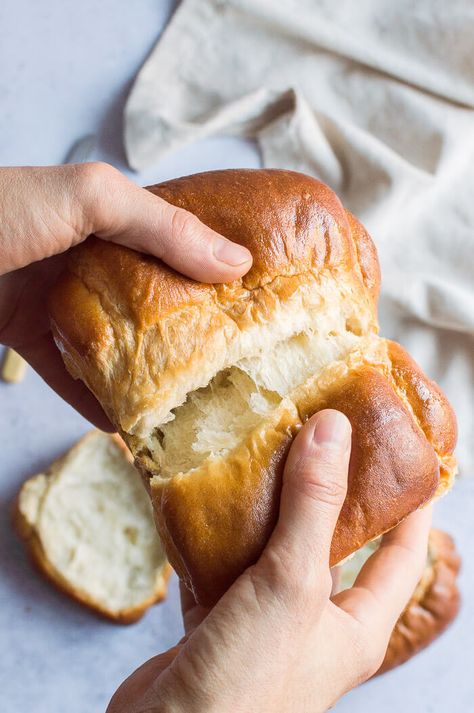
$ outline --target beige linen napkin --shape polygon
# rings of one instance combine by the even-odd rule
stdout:
[[[470,0],[266,0],[183,0],[170,24],[136,80],[125,110],[125,143],[130,165],[139,170],[158,162],[163,155],[188,142],[216,133],[250,136],[257,140],[265,166],[289,168],[309,173],[328,183],[340,196],[345,205],[361,218],[374,238],[379,251],[383,276],[381,315],[384,334],[403,342],[428,372],[442,384],[457,409],[461,435],[459,454],[464,474],[473,473],[474,291],[474,3]]]

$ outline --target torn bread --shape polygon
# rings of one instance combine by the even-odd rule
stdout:
[[[14,522],[34,562],[47,577],[63,591],[102,615],[120,623],[132,623],[141,617],[147,608],[165,597],[170,569],[156,532],[150,502],[129,452],[119,437],[94,430],[86,435],[70,450],[45,471],[27,480],[22,487],[16,502]]]
[[[377,301],[380,279],[376,251],[369,235],[327,186],[308,176],[281,170],[231,170],[198,174],[150,187],[150,191],[173,204],[192,212],[213,229],[251,249],[254,266],[240,279],[225,285],[200,284],[177,273],[157,259],[93,238],[72,251],[67,269],[50,295],[52,333],[71,374],[87,383],[129,446],[145,478],[153,502],[158,529],[170,562],[201,604],[212,605],[246,567],[257,561],[277,519],[284,461],[294,435],[308,417],[324,407],[337,408],[349,417],[354,432],[348,494],[332,541],[332,565],[391,528],[416,509],[450,489],[455,472],[456,421],[447,399],[401,347],[378,336]]]

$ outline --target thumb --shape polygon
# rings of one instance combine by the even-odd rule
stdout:
[[[278,555],[278,561],[283,560],[289,580],[303,577],[316,585],[321,579],[322,573],[327,573],[329,583],[329,555],[334,529],[346,495],[351,436],[351,427],[349,421],[342,413],[332,410],[324,410],[314,415],[299,432],[290,450],[285,466],[279,520],[267,547]]]
[[[151,710],[159,710],[156,708],[149,708],[144,700],[150,693],[150,688],[153,692],[153,684],[160,675],[171,665],[181,649],[181,642],[175,646],[163,653],[153,657],[144,663],[125,679],[114,694],[107,708],[106,713],[130,713]]]
[[[90,189],[90,207],[93,217],[90,231],[100,237],[158,257],[178,271],[201,282],[228,282],[239,278],[251,268],[252,255],[244,246],[234,243],[205,225],[192,213],[170,204],[161,198],[134,184],[118,171],[106,164],[91,164],[95,167],[91,173],[93,180]]]

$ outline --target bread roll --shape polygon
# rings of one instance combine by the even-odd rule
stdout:
[[[392,634],[384,661],[378,673],[383,673],[405,662],[432,643],[453,621],[458,613],[460,605],[460,594],[456,584],[461,562],[453,541],[449,534],[439,530],[432,530],[430,534],[427,563],[425,571],[409,603],[400,617]]]
[[[421,579],[405,609],[399,618],[391,636],[383,663],[377,674],[383,673],[407,661],[434,641],[453,621],[458,613],[460,605],[460,594],[456,584],[461,562],[453,540],[448,533],[433,528],[430,533],[426,566]],[[335,591],[341,591],[352,586],[360,570],[367,559],[377,546],[367,545],[339,568],[339,583]]]
[[[277,520],[283,464],[294,434],[311,414],[325,407],[339,408],[350,418],[354,432],[348,493],[334,536],[330,563],[335,564],[452,486],[455,469],[456,422],[452,409],[438,387],[427,378],[401,347],[378,336],[377,301],[380,278],[375,246],[361,224],[344,209],[334,192],[317,180],[297,173],[275,170],[229,170],[200,174],[149,187],[154,194],[192,212],[213,229],[250,249],[254,265],[243,278],[224,285],[200,284],[177,273],[157,259],[93,238],[72,251],[69,265],[50,297],[52,332],[70,373],[87,384],[127,442],[142,472],[154,506],[157,525],[169,559],[200,604],[212,605],[247,566],[256,562]]]
[[[119,437],[95,431],[87,435],[46,471],[27,480],[21,488],[14,511],[14,522],[35,564],[58,588],[105,617],[120,623],[131,623],[140,618],[148,607],[166,597],[167,579],[171,572],[154,526],[152,509],[128,450]]]

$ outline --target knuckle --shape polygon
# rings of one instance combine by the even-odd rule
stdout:
[[[383,662],[385,654],[385,650],[379,650],[368,653],[364,661],[365,667],[362,673],[363,675],[363,680],[365,681],[374,676],[381,666]]]
[[[347,486],[346,480],[341,478],[341,471],[337,464],[332,463],[322,464],[312,459],[307,459],[301,463],[297,471],[293,476],[296,486],[304,493],[318,502],[331,506],[341,506],[346,496]]]
[[[315,603],[319,603],[329,600],[332,587],[332,582],[329,570],[325,571],[318,571],[317,567],[311,568],[306,568],[300,567],[295,573],[295,578],[297,585],[299,601],[305,606],[308,604],[314,607]]]
[[[421,548],[415,552],[414,559],[414,568],[416,575],[417,581],[421,580],[426,568],[427,559],[428,555],[428,548]]]
[[[119,171],[109,164],[100,161],[78,164],[76,168],[79,184],[85,187],[101,185],[104,181],[109,181],[119,175],[121,175]]]
[[[368,634],[359,634],[354,637],[353,646],[353,650],[356,657],[357,665],[356,679],[355,683],[358,684],[366,681],[376,673],[382,664],[385,656],[386,646],[383,645]]]
[[[117,176],[121,176],[120,172],[109,164],[98,161],[79,164],[75,166],[76,184],[76,193],[80,200],[81,204],[87,207],[98,207],[97,199],[100,197],[106,187],[110,186],[110,183],[117,180]]]
[[[277,547],[272,547],[265,550],[253,574],[259,578],[261,587],[265,589],[267,593],[279,599],[295,612],[306,612],[317,609],[317,605],[330,597],[332,582],[329,571],[318,571],[317,566],[309,567],[288,556],[288,554]]]
[[[82,220],[86,223],[90,223],[90,232],[94,229],[107,229],[113,224],[116,217],[113,207],[117,201],[117,196],[122,196],[124,184],[127,180],[119,171],[109,164],[100,161],[77,164],[75,170],[76,183],[75,188],[76,199],[82,211]],[[114,201],[109,200],[113,194]]]
[[[199,241],[200,233],[199,229],[200,223],[196,216],[183,209],[174,208],[170,220],[171,234],[175,243],[178,243],[179,247],[188,247],[195,246]]]
[[[343,447],[336,444],[327,444],[315,446],[312,455],[312,459],[317,463],[319,468],[335,469],[340,470],[344,468],[346,449]]]
[[[285,588],[290,577],[289,572],[292,563],[287,554],[281,551],[281,549],[276,547],[268,547],[262,555],[259,561],[259,566],[255,568],[253,574],[261,577],[269,587],[272,592],[275,592]]]

